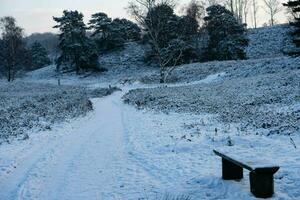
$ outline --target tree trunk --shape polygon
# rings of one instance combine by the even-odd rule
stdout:
[[[11,80],[11,66],[9,66],[8,71],[8,82],[12,81]]]
[[[165,72],[162,66],[160,68],[160,83],[165,83]]]
[[[234,9],[233,0],[230,0],[230,2],[231,12],[234,13]]]
[[[274,24],[274,17],[272,13],[271,14],[271,26],[275,25]]]

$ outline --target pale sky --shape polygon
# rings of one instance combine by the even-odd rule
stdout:
[[[35,32],[58,32],[52,28],[55,24],[51,16],[61,16],[63,10],[77,10],[83,13],[85,17],[85,21],[88,21],[92,13],[103,12],[107,13],[110,17],[114,18],[118,17],[125,18],[129,18],[129,17],[125,9],[127,6],[129,0],[61,0],[0,0],[0,17],[7,16],[12,16],[16,18],[18,25],[25,29],[25,33],[28,35]],[[267,15],[263,8],[259,8],[259,18],[258,20],[260,25],[268,21]],[[277,17],[279,23],[286,22],[286,18],[283,10]],[[188,0],[178,0],[179,6],[190,1]],[[263,5],[263,0],[259,0],[261,5]],[[249,26],[251,23],[251,19],[249,19]],[[279,1],[285,2],[285,0],[281,0]]]

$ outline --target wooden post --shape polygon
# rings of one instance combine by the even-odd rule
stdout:
[[[243,179],[243,168],[223,158],[222,159],[222,178],[225,180],[238,180]]]
[[[277,172],[279,168],[280,167],[276,167],[272,168],[267,168],[263,169],[263,168],[255,170],[250,172],[250,189],[252,193],[255,197],[262,198],[268,198],[273,196],[274,192],[274,181],[273,174]]]

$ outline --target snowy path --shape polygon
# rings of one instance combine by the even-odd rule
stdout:
[[[121,199],[118,193],[127,191],[128,196],[136,196],[130,192],[135,190],[137,194],[141,192],[140,184],[144,186],[158,185],[157,181],[153,180],[146,172],[128,159],[124,144],[123,126],[121,116],[120,104],[121,92],[108,97],[94,101],[95,112],[87,119],[82,119],[72,124],[63,131],[67,134],[55,138],[51,137],[39,143],[33,143],[33,146],[28,149],[21,149],[18,156],[22,156],[16,160],[20,163],[12,163],[5,169],[7,173],[1,173],[0,180],[0,199],[55,199],[59,200],[64,199]],[[128,192],[127,187],[134,187]],[[122,177],[127,177],[128,180],[122,180]]]

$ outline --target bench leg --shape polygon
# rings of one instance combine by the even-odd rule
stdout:
[[[258,173],[254,171],[250,172],[250,189],[252,193],[255,197],[262,198],[268,198],[273,196],[274,192],[274,183],[273,174],[267,173]]]
[[[223,158],[222,159],[222,178],[225,180],[239,180],[243,178],[243,168]]]

